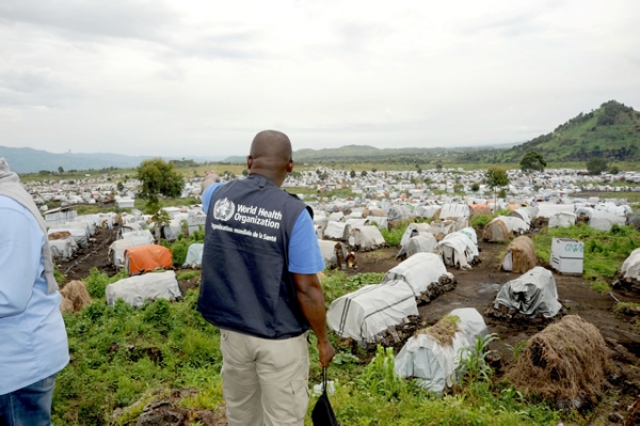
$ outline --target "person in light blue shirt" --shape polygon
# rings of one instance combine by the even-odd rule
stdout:
[[[44,223],[31,197],[20,185],[16,174],[9,171],[6,161],[0,158],[0,248],[0,425],[14,426],[23,425],[35,426],[51,424],[50,415],[55,376],[69,361],[67,335],[60,309],[61,297],[55,282],[46,233],[43,230]]]

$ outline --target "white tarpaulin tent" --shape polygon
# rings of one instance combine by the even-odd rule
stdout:
[[[52,226],[48,231],[48,236],[54,233],[67,231],[76,242],[77,246],[84,249],[89,247],[89,240],[90,234],[86,223],[82,222],[75,223],[71,222],[70,224],[69,222],[64,224]]]
[[[518,209],[511,211],[508,216],[512,217],[516,217],[520,219],[526,223],[527,227],[529,227],[531,223],[531,218],[529,212],[523,208],[518,208]]]
[[[414,214],[418,217],[427,218],[432,218],[440,211],[441,207],[442,206],[436,205],[425,205],[423,206],[416,206],[414,210]]]
[[[343,222],[338,222],[329,220],[327,225],[323,232],[324,238],[340,240],[341,241],[347,241],[349,237],[350,231],[350,226]]]
[[[182,229],[181,222],[178,218],[173,218],[169,223],[162,226],[162,233],[165,239],[169,241],[173,241],[177,240],[179,234],[182,233]]]
[[[572,225],[575,225],[576,221],[576,213],[561,212],[551,216],[549,219],[548,225],[550,228],[557,227],[568,227]]]
[[[56,240],[50,240],[49,242],[51,253],[53,259],[59,259],[65,261],[69,260],[76,253],[78,249],[78,245],[73,237],[69,237],[60,239]]]
[[[621,270],[624,279],[632,279],[640,282],[640,248],[635,249],[623,263]]]
[[[385,246],[386,243],[379,229],[375,226],[360,226],[352,229],[348,244],[356,250],[365,251],[371,251]]]
[[[166,272],[149,273],[124,279],[108,285],[105,291],[107,304],[111,306],[114,305],[116,300],[120,298],[133,307],[140,307],[148,300],[154,300],[158,298],[162,298],[170,300],[181,296],[181,294],[174,271],[164,271]]]
[[[447,235],[443,240],[439,242],[436,248],[436,252],[441,253],[444,263],[449,266],[467,269],[471,268],[470,264],[479,254],[477,246],[466,233],[458,232],[454,232],[454,233]]]
[[[553,216],[559,213],[575,213],[575,204],[566,204],[544,203],[537,204],[538,210],[538,217],[541,217],[549,219]]]
[[[189,246],[185,260],[184,264],[181,266],[184,268],[189,267],[193,268],[197,268],[201,267],[202,263],[203,250],[204,244],[202,243],[194,243]]]
[[[468,205],[460,203],[461,204],[443,204],[439,216],[442,219],[470,218],[470,209]]]
[[[414,377],[419,385],[431,391],[441,392],[448,386],[452,386],[457,379],[456,375],[461,359],[469,355],[478,337],[487,335],[488,330],[481,315],[473,308],[460,308],[450,312],[448,317],[458,317],[454,320],[458,330],[453,336],[451,345],[441,344],[433,337],[425,333],[418,333],[409,339],[395,358],[395,375],[401,377]]]
[[[428,234],[432,234],[431,230],[431,226],[427,223],[410,223],[407,227],[401,239],[400,246],[404,246],[412,236]]]
[[[428,291],[429,286],[433,283],[437,283],[440,277],[448,272],[440,256],[433,253],[416,253],[387,272],[384,277],[381,284],[402,280],[409,284],[416,296]]]
[[[505,225],[510,232],[516,234],[520,234],[524,233],[528,231],[530,227],[525,221],[519,217],[511,216],[497,216],[495,220],[501,220]]]
[[[146,236],[139,236],[123,239],[117,240],[112,243],[109,248],[109,257],[111,261],[116,267],[121,268],[124,266],[124,251],[129,248],[134,247],[151,244]]]
[[[405,205],[401,206],[392,206],[389,210],[387,214],[388,220],[403,220],[408,219],[414,216],[413,212],[409,206]]]
[[[501,305],[505,306],[525,315],[531,316],[541,314],[548,318],[555,316],[562,307],[558,300],[557,288],[552,272],[542,267],[537,266],[518,278],[508,282],[502,286],[497,295],[494,305],[496,309]]]
[[[343,338],[351,338],[359,342],[372,343],[376,342],[376,336],[390,326],[399,325],[405,317],[412,315],[418,315],[416,300],[412,289],[405,281],[395,281],[382,284],[364,286],[355,292],[343,296],[333,301],[327,312],[327,325]]]
[[[418,253],[433,253],[437,245],[437,241],[433,235],[429,233],[425,235],[417,235],[413,237],[408,239],[406,243],[402,245],[402,246],[395,259],[397,259],[403,256],[410,257]]]
[[[626,216],[619,216],[611,214],[604,213],[600,213],[594,212],[589,221],[589,226],[595,229],[603,231],[610,231],[613,225],[616,224],[623,227],[626,223]]]

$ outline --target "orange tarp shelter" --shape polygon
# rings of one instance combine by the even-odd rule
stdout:
[[[124,254],[125,260],[125,268],[129,275],[134,275],[139,273],[152,271],[156,269],[168,269],[173,267],[172,253],[170,249],[159,245],[144,245],[126,249]]]

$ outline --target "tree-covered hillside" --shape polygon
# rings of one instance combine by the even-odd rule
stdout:
[[[612,100],[602,104],[600,108],[585,114],[581,113],[565,123],[558,126],[553,132],[539,136],[521,145],[516,146],[500,155],[501,161],[512,162],[518,161],[526,153],[533,150],[542,154],[547,161],[585,161],[593,157],[600,157],[608,160],[625,161],[633,161],[640,160],[640,113],[632,108]]]

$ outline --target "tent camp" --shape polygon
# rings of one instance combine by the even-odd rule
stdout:
[[[437,242],[435,238],[432,234],[429,233],[424,235],[420,234],[408,239],[406,243],[402,245],[400,250],[396,256],[396,260],[405,257],[410,257],[418,253],[433,253],[437,245]]]
[[[634,280],[636,281],[640,281],[640,248],[638,248],[633,251],[623,263],[621,270],[623,278],[630,281]]]
[[[127,248],[124,252],[124,267],[129,275],[136,275],[141,273],[148,272],[158,269],[167,269],[173,267],[172,255],[171,250],[163,246],[152,244],[154,245],[146,245]]]
[[[107,304],[113,306],[117,299],[123,299],[125,302],[134,307],[141,307],[145,301],[160,298],[171,300],[181,296],[181,294],[174,270],[164,272],[155,272],[123,279],[107,286],[105,291]]]
[[[386,273],[381,283],[394,282],[400,280],[404,281],[409,284],[416,296],[429,291],[429,287],[433,284],[437,284],[440,277],[448,272],[440,256],[433,253],[417,253],[393,268]]]
[[[204,243],[192,243],[189,247],[187,253],[185,261],[182,266],[184,268],[190,267],[191,268],[198,268],[202,266],[202,258]]]
[[[455,232],[448,235],[436,245],[436,252],[442,255],[441,256],[446,266],[457,267],[465,269],[470,269],[472,263],[476,262],[479,257],[479,253],[477,245],[472,240],[467,233],[461,232]]]
[[[469,355],[478,337],[488,335],[488,330],[481,315],[473,308],[460,308],[452,311],[432,327],[419,331],[407,341],[396,357],[394,370],[397,377],[414,377],[419,385],[431,391],[442,392],[445,388],[453,385],[456,381],[461,359]]]
[[[537,266],[518,278],[508,282],[502,286],[498,293],[493,308],[498,309],[501,305],[507,308],[528,316],[533,316],[541,314],[548,318],[553,317],[557,314],[562,307],[558,300],[556,283],[551,272],[543,267]]]
[[[331,304],[327,312],[327,325],[343,338],[351,338],[358,342],[365,343],[375,343],[378,335],[390,326],[400,324],[403,319],[411,315],[419,315],[413,289],[405,281],[395,281],[382,284],[365,286],[354,292],[335,299]]]
[[[353,227],[349,239],[349,244],[355,251],[371,251],[385,246],[386,243],[379,229],[375,226],[360,226],[356,227]]]
[[[525,236],[519,236],[510,243],[502,260],[501,267],[504,271],[512,272],[521,274],[525,273],[537,265],[537,260],[533,243],[529,237]]]

